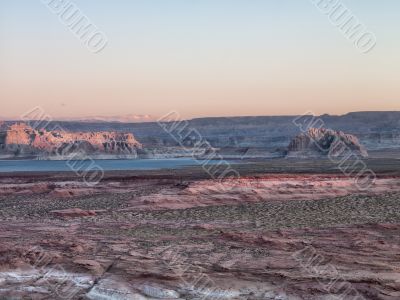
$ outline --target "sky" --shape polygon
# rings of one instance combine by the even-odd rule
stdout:
[[[93,53],[59,18],[45,3],[51,0],[0,0],[0,92],[1,106],[0,117],[18,117],[38,106],[54,118],[71,118],[93,116],[110,116],[130,114],[160,116],[176,110],[183,118],[211,116],[270,115],[294,115],[310,111],[316,114],[343,114],[351,111],[400,110],[400,0],[340,0],[365,28],[376,36],[376,46],[367,53],[362,53],[324,13],[310,0],[74,0],[79,13],[89,18],[91,23],[103,33],[108,43],[99,53]]]

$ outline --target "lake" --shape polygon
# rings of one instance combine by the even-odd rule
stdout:
[[[81,161],[66,161],[44,160],[0,160],[0,172],[37,172],[60,171],[70,171],[76,169],[82,170],[94,165],[106,171],[131,170],[148,170],[171,169],[175,169],[184,167],[200,165],[202,162],[194,159],[186,158],[182,158],[180,159],[148,159],[126,160],[103,160]],[[207,164],[215,164],[220,162],[216,160],[207,162]]]

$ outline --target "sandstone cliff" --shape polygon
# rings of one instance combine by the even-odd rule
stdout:
[[[188,127],[195,129],[210,143],[212,147],[219,148],[223,150],[235,149],[235,151],[245,152],[249,150],[257,153],[256,157],[263,153],[273,152],[277,149],[286,148],[294,136],[298,134],[299,129],[293,122],[298,116],[260,116],[258,117],[237,117],[205,118],[188,120]],[[357,112],[344,115],[323,115],[314,117],[323,122],[325,128],[329,128],[357,136],[360,141],[373,156],[375,151],[385,149],[400,149],[400,110],[391,112]],[[60,126],[71,132],[92,132],[103,131],[134,132],[135,137],[147,148],[157,148],[160,152],[166,147],[180,147],[179,143],[170,135],[162,129],[157,122],[149,123],[72,122],[53,121],[50,126]]]
[[[286,155],[282,149],[286,150],[293,137],[298,134],[299,128],[292,122],[300,116],[262,116],[258,117],[241,117],[207,118],[188,120],[188,128],[196,129],[204,139],[208,141],[213,148],[220,149],[219,154],[228,159],[279,157]],[[358,112],[341,115],[327,115],[315,116],[315,118],[321,120],[325,128],[329,128],[356,136],[364,147],[368,150],[370,157],[398,157],[400,150],[400,110],[390,112]],[[135,137],[147,148],[140,154],[147,158],[159,158],[182,157],[184,150],[178,141],[161,127],[157,122],[136,123],[84,122],[53,121],[49,123],[49,128],[60,127],[71,133],[114,132],[133,132]],[[15,121],[5,121],[3,125],[0,124],[0,129],[4,135],[5,130],[15,123]],[[0,131],[0,141],[3,136]]]
[[[334,130],[321,128],[322,129],[312,128],[305,133],[302,133],[292,139],[288,147],[288,157],[304,157],[327,156],[329,155],[334,156],[338,156],[349,155],[350,153],[364,157],[368,156],[367,152],[363,145],[361,145],[357,137],[353,135]]]
[[[0,134],[0,155],[7,157],[53,157],[64,158],[68,156],[70,157],[77,154],[86,155],[110,155],[117,156],[126,155],[129,157],[136,156],[137,150],[142,148],[142,145],[137,141],[133,135],[129,133],[113,132],[67,132],[60,129],[48,131],[44,129],[37,130],[24,123],[18,123],[11,126]]]

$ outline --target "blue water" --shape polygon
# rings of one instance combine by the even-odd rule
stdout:
[[[57,161],[35,160],[0,160],[0,172],[32,172],[63,171],[71,171],[76,170],[100,168],[105,171],[120,170],[148,170],[171,169],[175,169],[187,166],[193,166],[201,164],[201,162],[193,159],[185,158],[180,159],[148,159],[126,160],[102,160],[80,161]],[[206,163],[208,164],[218,163],[218,161],[210,161]]]

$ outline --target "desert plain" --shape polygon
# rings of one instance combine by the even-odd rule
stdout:
[[[233,166],[241,175],[240,179],[213,180],[200,166],[171,170],[135,171],[109,171],[97,185],[89,186],[72,172],[12,173],[0,174],[0,299],[277,299],[400,299],[400,161],[394,158],[390,159],[377,158],[366,161],[378,177],[368,189],[358,189],[352,176],[346,176],[326,160],[287,160],[251,161]]]

